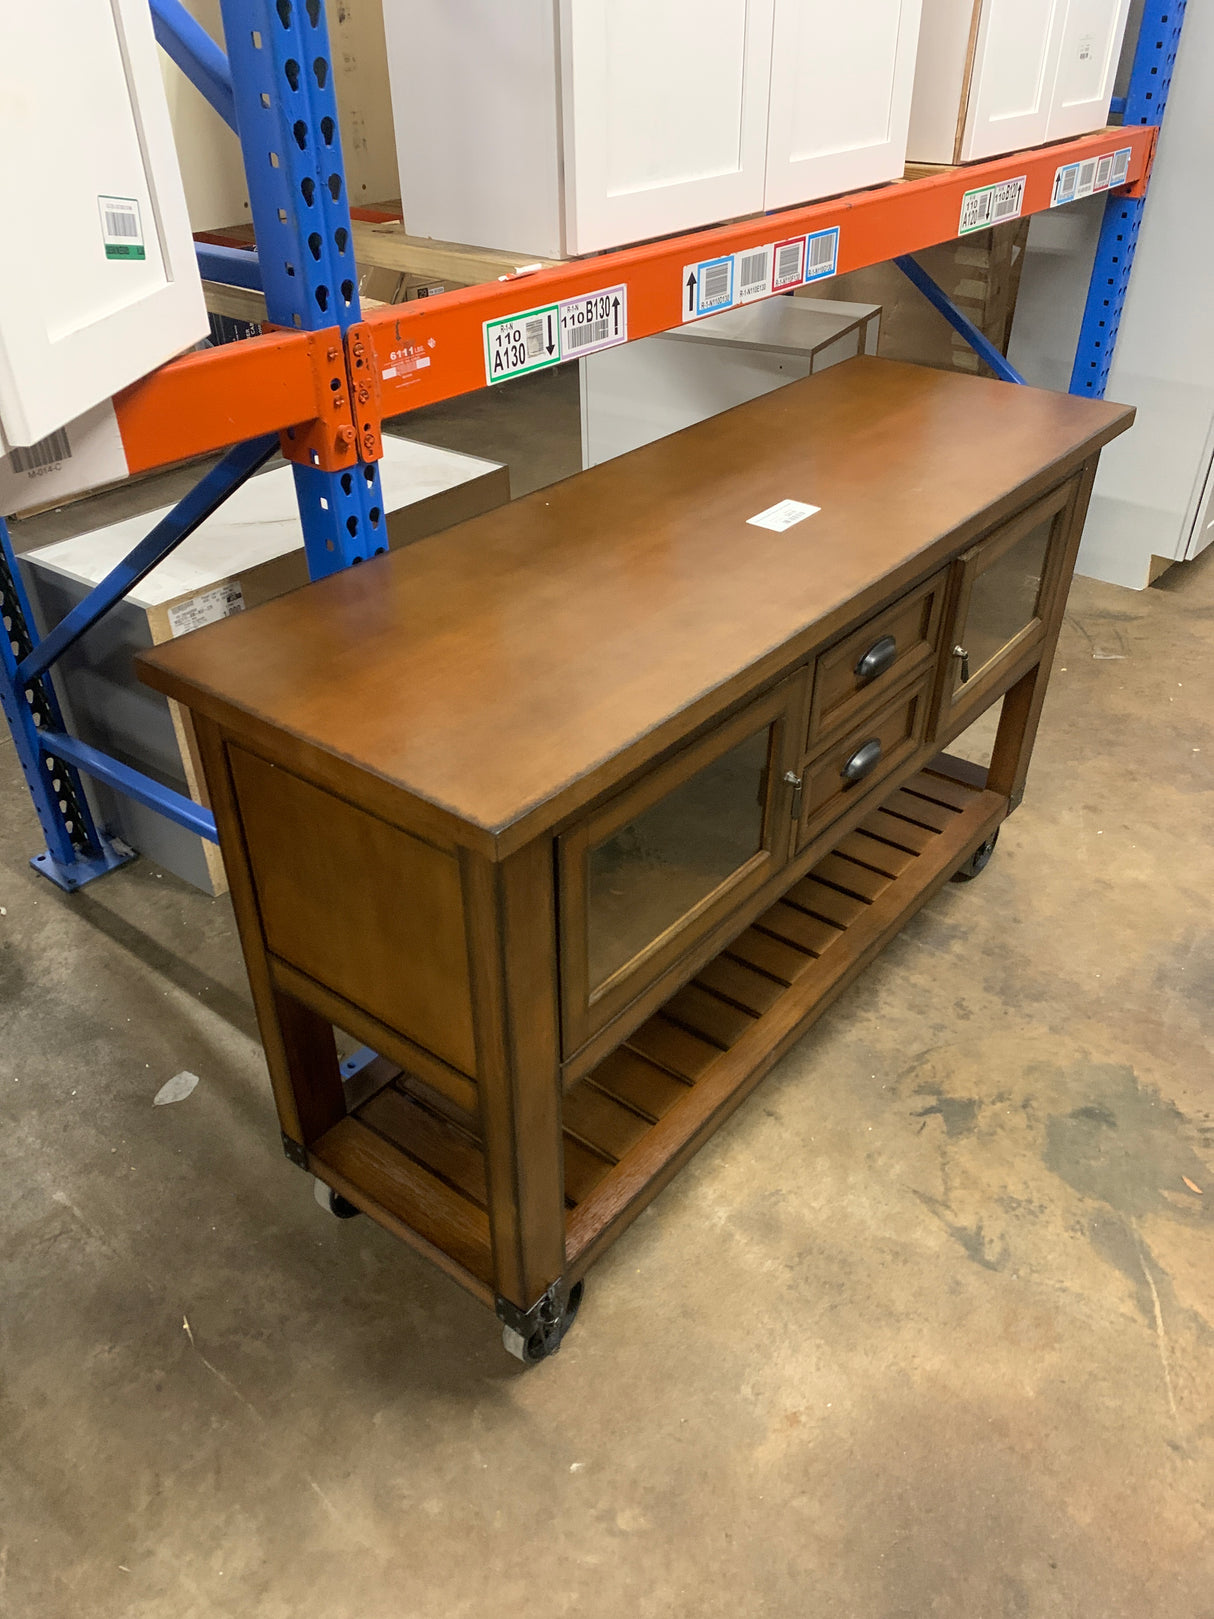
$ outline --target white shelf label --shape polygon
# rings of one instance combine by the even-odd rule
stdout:
[[[682,278],[684,322],[732,308],[735,301],[735,255],[724,255],[684,266]]]
[[[789,499],[785,499],[746,520],[749,525],[761,527],[776,532],[782,532],[820,511],[820,507]]]
[[[771,295],[772,289],[772,249],[770,244],[743,250],[735,254],[735,271],[736,303],[743,304]]]
[[[542,369],[627,341],[627,288],[624,283],[483,323],[487,382],[493,384]]]
[[[817,232],[751,247],[682,267],[682,318],[684,323],[837,274],[840,228],[833,227]]]
[[[1055,207],[1081,199],[1099,192],[1117,188],[1126,183],[1132,152],[1132,148],[1123,148],[1111,153],[1060,166],[1056,171],[1050,206]]]
[[[1026,175],[967,191],[963,196],[958,229],[958,236],[989,228],[1019,217],[1022,211]]]

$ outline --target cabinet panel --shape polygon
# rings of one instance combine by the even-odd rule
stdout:
[[[1043,635],[1060,580],[1061,557],[1065,547],[1076,486],[1073,481],[1053,492],[958,559],[959,583],[953,623],[948,630],[949,653],[944,666],[942,712],[949,716],[948,731],[955,731],[957,717],[972,709],[975,713],[992,700],[1006,674]]]
[[[788,772],[803,714],[803,673],[649,774],[559,840],[562,989],[567,1054],[637,994],[733,904],[767,880],[787,855],[790,836]]]
[[[1065,15],[1066,0],[983,0],[960,159],[966,161],[1042,143],[1047,139],[1061,30]]]
[[[1061,35],[1056,80],[1047,134],[1048,140],[1064,139],[1099,127],[1106,122],[1129,8],[1129,0],[1069,0]]]
[[[780,207],[902,176],[920,17],[920,0],[870,0],[863,6],[838,5],[835,0],[776,0],[765,206]]]
[[[562,0],[560,16],[565,146],[566,250],[575,255],[762,209],[773,0],[700,0],[692,15],[676,0]]]

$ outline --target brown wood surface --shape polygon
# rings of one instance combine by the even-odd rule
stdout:
[[[356,768],[364,801],[390,799],[394,784],[449,818],[451,834],[489,850],[506,850],[589,802],[610,783],[835,636],[1070,472],[1133,419],[1126,407],[861,357],[460,526],[142,655],[142,675],[167,694],[264,737],[279,732],[322,751],[315,777],[348,782]],[[778,535],[746,520],[784,497],[820,506],[817,515]]]

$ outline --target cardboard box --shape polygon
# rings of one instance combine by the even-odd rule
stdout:
[[[250,480],[58,662],[53,672],[69,729],[84,740],[198,802],[206,802],[188,717],[180,708],[136,680],[133,653],[305,585],[308,577],[291,467],[279,465]],[[387,437],[381,469],[390,546],[394,549],[509,502],[509,471],[500,464],[395,437]],[[27,552],[19,560],[42,632],[46,633],[166,515],[167,508]],[[97,782],[85,781],[100,822],[135,848],[207,893],[220,894],[228,887],[218,847]]]

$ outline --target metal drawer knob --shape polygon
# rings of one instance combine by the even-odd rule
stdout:
[[[854,673],[858,681],[866,683],[887,671],[896,660],[898,651],[896,639],[891,635],[886,635],[877,640],[860,658],[854,668]]]
[[[840,773],[844,781],[850,784],[857,783],[869,775],[879,762],[882,756],[882,745],[879,739],[874,738],[866,742],[851,755],[842,766]]]
[[[959,644],[953,648],[952,656],[961,661],[960,679],[962,684],[968,682],[970,678],[970,666],[968,650]]]

